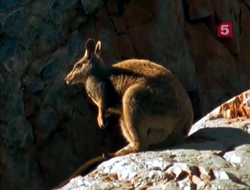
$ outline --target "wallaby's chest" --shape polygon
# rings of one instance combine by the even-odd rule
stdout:
[[[93,93],[92,95],[91,92],[87,92],[87,94],[96,105],[98,106],[99,104],[98,98],[94,97]]]
[[[99,107],[102,101],[104,101],[106,106],[107,111],[111,113],[121,114],[121,102],[120,98],[119,98],[112,93],[98,94],[92,92],[87,91],[88,96],[89,96],[96,105],[97,106]]]

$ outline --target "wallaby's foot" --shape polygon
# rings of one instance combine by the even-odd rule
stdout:
[[[140,148],[139,144],[136,143],[135,145],[130,144],[125,147],[114,153],[104,153],[102,154],[103,158],[108,159],[119,156],[128,155],[126,154],[135,153],[143,150],[141,149],[143,148]]]

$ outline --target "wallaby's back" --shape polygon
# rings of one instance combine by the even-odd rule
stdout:
[[[139,90],[134,95],[139,112],[137,117],[141,117],[140,122],[141,130],[147,130],[148,136],[147,138],[149,147],[153,147],[158,144],[164,147],[172,145],[183,139],[188,132],[193,122],[193,112],[190,100],[185,90],[177,78],[168,70],[162,66],[148,60],[130,59],[131,60],[126,60],[113,65],[111,71],[110,79],[113,85],[115,90],[123,100],[126,99],[126,91],[132,86],[138,84]],[[175,138],[170,140],[166,140],[172,132],[177,133]],[[139,126],[135,126],[138,131]],[[149,145],[154,144],[153,146]]]

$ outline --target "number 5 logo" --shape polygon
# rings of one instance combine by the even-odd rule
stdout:
[[[223,22],[218,26],[217,31],[217,36],[220,37],[232,37],[233,35],[233,27],[232,22]]]

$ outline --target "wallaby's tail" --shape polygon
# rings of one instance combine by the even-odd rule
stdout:
[[[53,190],[55,190],[61,188],[66,185],[66,184],[70,182],[71,179],[76,177],[80,175],[82,173],[95,165],[97,165],[106,160],[106,159],[101,156],[97,157],[96,157],[88,161],[82,165],[78,169],[77,171],[72,174],[69,178],[58,185],[57,187],[53,188]]]

